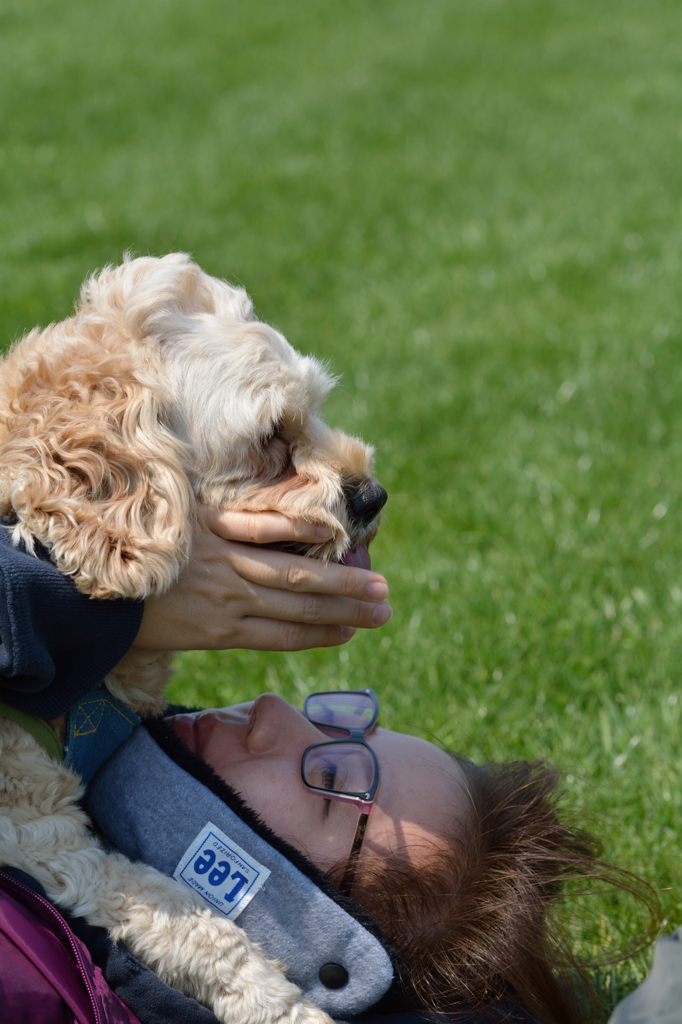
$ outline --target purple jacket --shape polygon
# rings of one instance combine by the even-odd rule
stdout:
[[[0,870],[0,1020],[20,1024],[139,1024],[139,1020],[112,991],[84,945],[74,934],[54,906],[28,886],[5,872]]]

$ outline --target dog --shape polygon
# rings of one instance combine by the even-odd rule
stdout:
[[[273,510],[331,528],[331,540],[303,550],[318,558],[366,565],[366,550],[377,529],[385,494],[373,476],[373,450],[360,440],[327,426],[319,410],[334,381],[318,360],[298,354],[278,331],[256,319],[246,291],[206,275],[185,253],[158,258],[131,258],[86,280],[73,316],[44,330],[35,329],[11,348],[0,367],[0,511],[16,542],[31,552],[38,541],[82,593],[101,599],[146,599],[161,594],[175,582],[190,558],[194,511],[198,502],[216,508],[253,512]],[[38,880],[56,905],[109,930],[168,983],[208,1006],[226,1024],[330,1024],[327,1015],[310,1004],[234,923],[212,913],[200,899],[161,873],[101,848],[78,801],[84,790],[78,775],[51,759],[33,737],[13,721],[0,716],[0,863],[25,870]],[[172,659],[165,653],[131,651],[105,679],[106,688],[138,715],[161,713]]]

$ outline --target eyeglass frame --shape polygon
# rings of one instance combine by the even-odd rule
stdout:
[[[375,753],[365,739],[366,733],[375,726],[379,715],[379,702],[374,690],[367,688],[332,691],[317,691],[308,695],[304,700],[303,713],[307,720],[318,727],[335,729],[348,735],[338,739],[333,739],[307,747],[302,756],[301,763],[301,775],[304,786],[309,791],[326,799],[355,804],[361,812],[348,859],[338,888],[344,895],[349,896],[354,881],[358,860],[371,810],[375,800],[379,782],[379,766]],[[305,779],[304,764],[308,753],[313,750],[332,745],[342,745],[350,743],[364,746],[369,752],[373,765],[373,779],[368,791],[361,793],[344,793],[310,785]],[[307,712],[308,701],[316,697],[342,694],[360,694],[371,698],[373,705],[373,715],[369,723],[362,728],[354,728],[331,726],[323,722],[316,722]]]

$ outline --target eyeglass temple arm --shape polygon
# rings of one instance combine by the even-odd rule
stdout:
[[[366,829],[369,816],[369,811],[362,813],[359,819],[350,855],[348,860],[339,886],[340,890],[344,895],[349,896],[355,877],[358,857]]]

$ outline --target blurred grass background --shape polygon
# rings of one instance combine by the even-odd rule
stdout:
[[[268,688],[296,701],[311,688],[373,685],[380,693],[384,725],[411,730],[420,726],[474,759],[549,756],[564,773],[570,802],[597,823],[608,858],[643,873],[660,892],[670,925],[682,922],[679,851],[682,612],[682,378],[680,306],[680,145],[682,135],[680,12],[677,0],[423,0],[343,0],[339,2],[116,0],[103,5],[71,0],[0,0],[0,219],[0,339],[67,315],[84,275],[123,254],[189,250],[208,272],[246,285],[261,317],[275,323],[299,349],[324,357],[344,379],[328,405],[328,419],[376,444],[378,475],[390,493],[387,518],[373,549],[373,565],[388,576],[396,617],[382,632],[358,636],[347,648],[283,656],[243,652],[182,655],[170,694],[173,700],[211,705],[247,699]],[[576,940],[590,953],[635,936],[642,923],[634,908],[604,898]],[[601,975],[607,1003],[643,976],[646,956]]]

